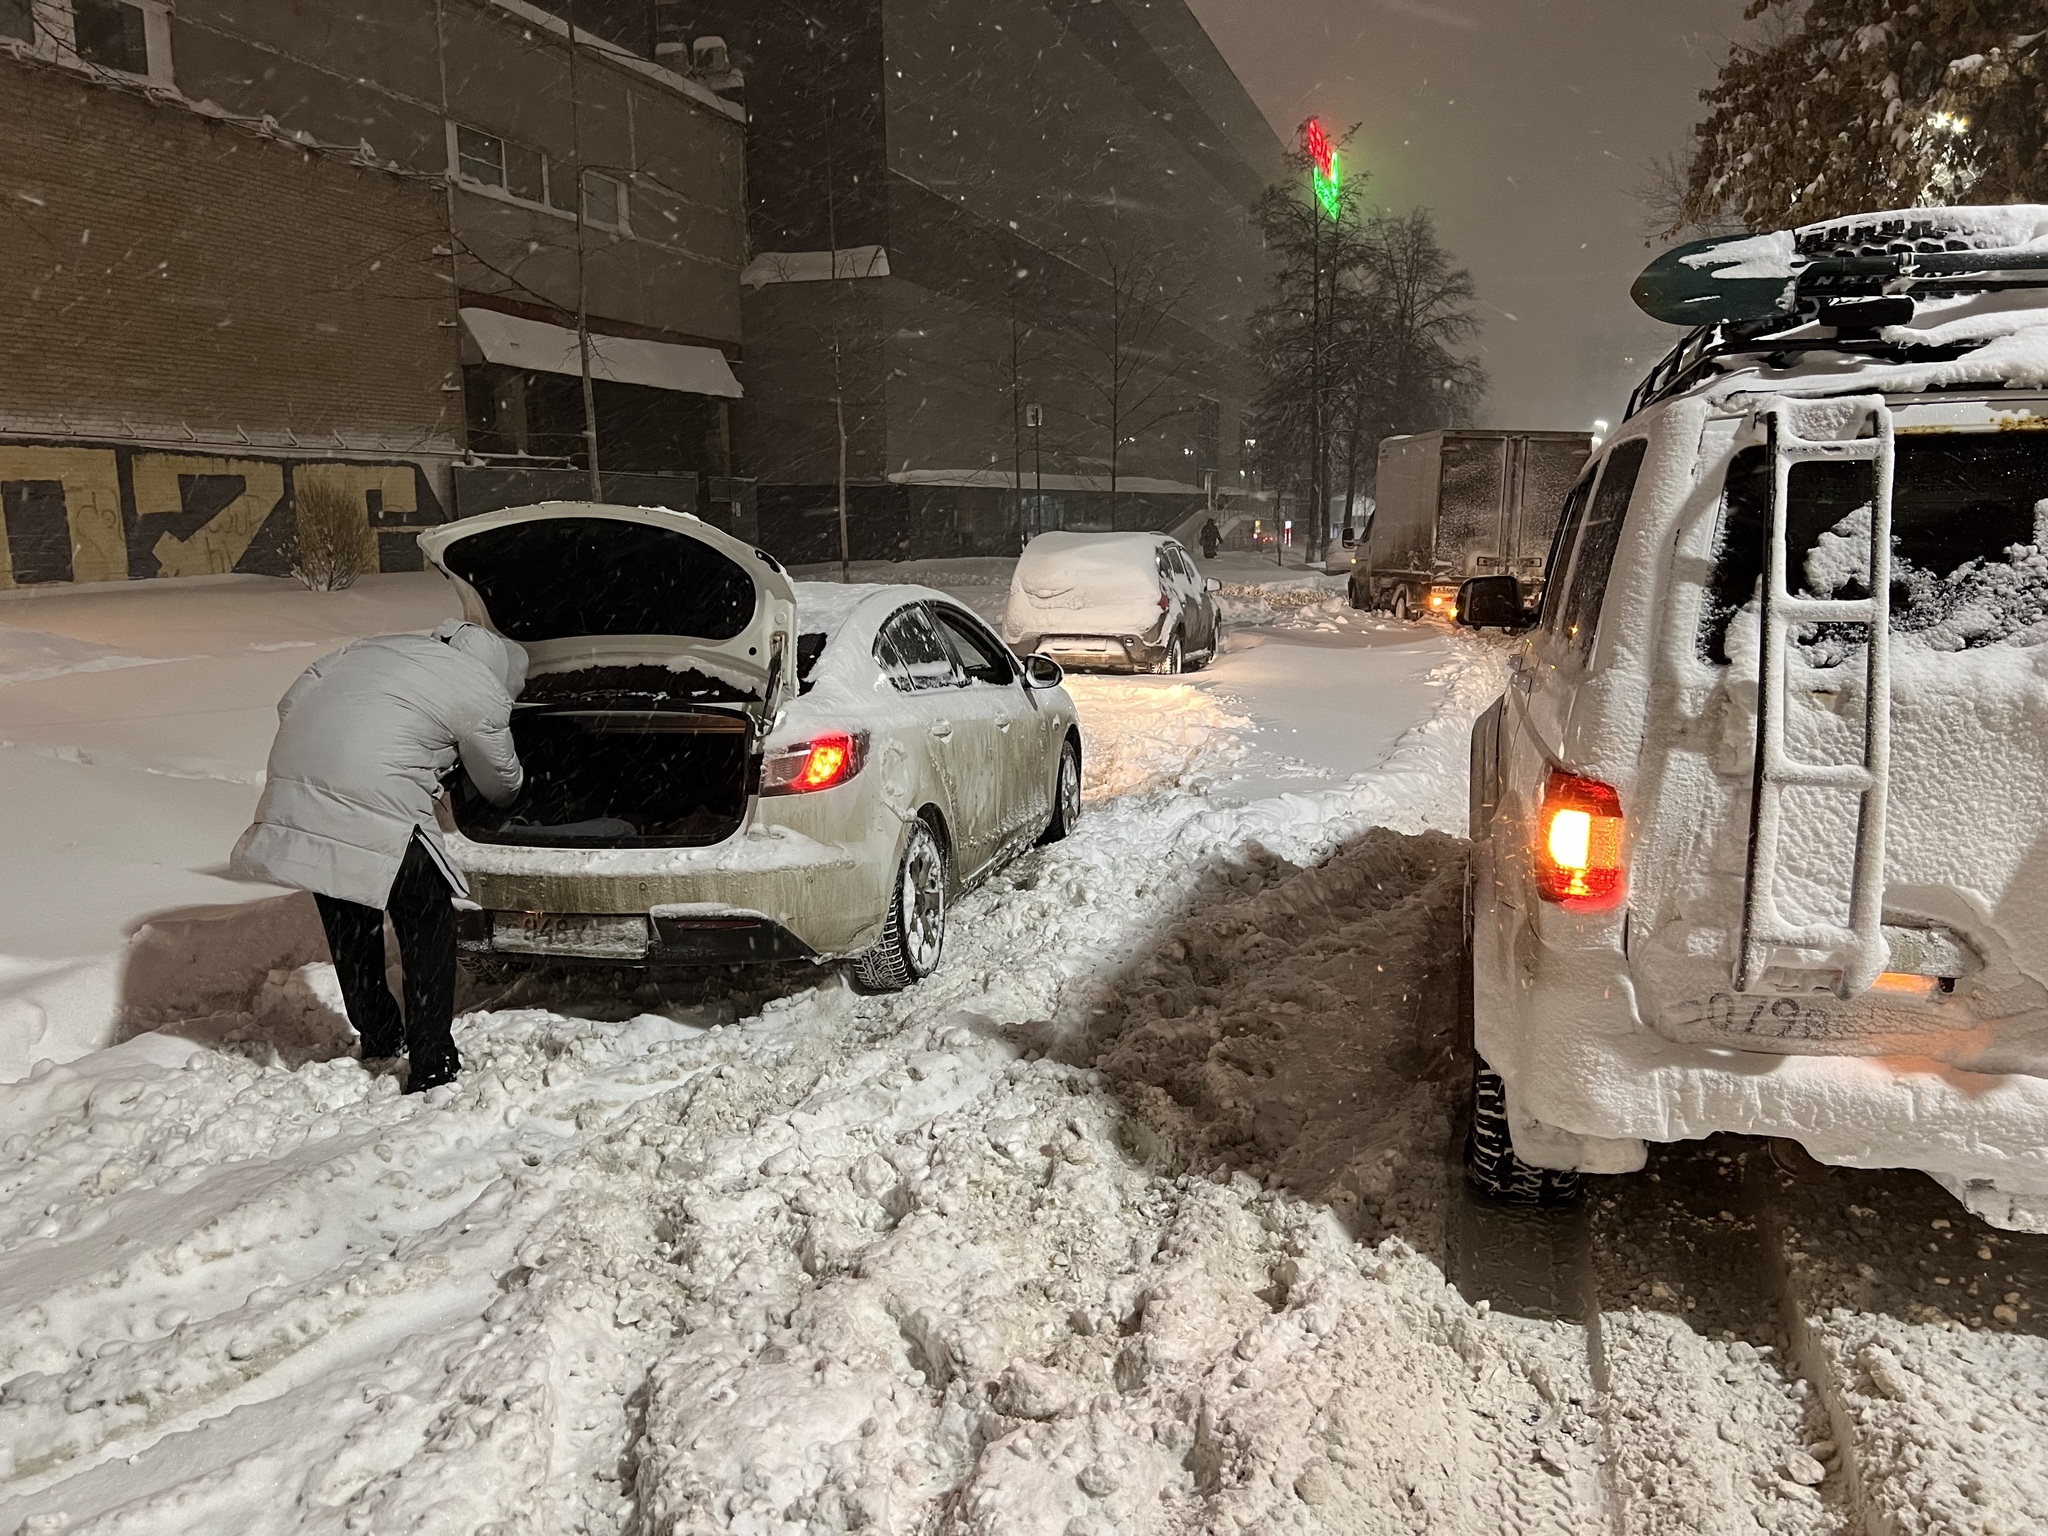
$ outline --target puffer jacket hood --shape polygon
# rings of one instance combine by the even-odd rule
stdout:
[[[470,621],[459,619],[448,619],[435,630],[435,637],[484,664],[503,685],[509,698],[516,699],[523,688],[528,669],[528,656],[521,646]]]

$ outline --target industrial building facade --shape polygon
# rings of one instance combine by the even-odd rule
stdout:
[[[665,9],[673,32],[718,34],[746,74],[750,256],[745,282],[740,451],[758,484],[762,536],[791,559],[836,555],[839,460],[844,451],[854,556],[1004,552],[1039,527],[1167,526],[1190,513],[1212,481],[1225,492],[1239,486],[1241,419],[1253,387],[1243,327],[1266,290],[1266,266],[1251,211],[1264,186],[1281,174],[1281,146],[1182,0],[986,0],[970,7],[919,0],[815,0],[801,9],[728,0],[677,0]]]
[[[9,323],[0,345],[0,586],[287,569],[296,488],[321,479],[350,493],[385,569],[417,566],[416,529],[523,488],[581,486],[585,452],[578,311],[592,334],[600,467],[659,475],[663,493],[698,496],[729,476],[743,262],[743,110],[702,83],[590,31],[519,0],[368,0],[344,13],[295,0],[0,0],[0,189],[9,223],[0,294]]]

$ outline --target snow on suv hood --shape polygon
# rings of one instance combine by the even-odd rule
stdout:
[[[524,646],[535,674],[595,666],[653,665],[703,672],[747,696],[749,711],[768,718],[793,690],[797,630],[794,595],[787,575],[772,557],[685,512],[554,501],[461,519],[419,536],[424,556],[457,586],[467,616]]]

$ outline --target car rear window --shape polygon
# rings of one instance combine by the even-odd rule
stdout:
[[[1892,527],[1891,628],[1938,649],[1961,649],[2009,641],[2048,642],[2048,551],[2042,546],[2048,520],[2048,432],[1971,432],[1900,435],[1896,441]],[[1788,589],[1800,596],[1850,598],[1867,595],[1869,529],[1875,482],[1872,464],[1796,463],[1790,470],[1787,528]],[[1703,659],[1725,666],[1729,631],[1736,614],[1758,598],[1771,519],[1771,467],[1767,448],[1755,445],[1736,454],[1725,481],[1722,519],[1698,647]],[[1837,660],[1855,643],[1858,626],[1807,626],[1798,637],[1818,665]]]

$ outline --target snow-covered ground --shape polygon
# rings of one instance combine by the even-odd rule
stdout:
[[[1499,688],[1505,654],[1492,643],[1355,615],[1313,590],[1329,579],[1222,570],[1237,632],[1231,651],[1195,678],[1073,679],[1089,751],[1088,811],[1075,838],[1031,854],[960,904],[942,971],[905,995],[867,999],[808,969],[664,994],[569,977],[469,1001],[463,1082],[414,1100],[354,1062],[329,967],[290,951],[288,903],[260,899],[134,948],[154,1010],[128,1016],[125,1042],[0,1087],[0,1532],[1050,1532],[2034,1532],[2048,1506],[2048,1242],[1987,1231],[1919,1177],[1826,1170],[1753,1141],[1671,1148],[1568,1215],[1501,1213],[1462,1198],[1452,1145],[1464,1071],[1450,983],[1460,906],[1466,722]],[[122,675],[177,680],[168,661],[0,685],[0,736],[46,746],[0,759],[127,777],[6,784],[10,831],[39,822],[17,784],[91,808],[72,842],[99,872],[50,869],[94,935],[29,910],[40,872],[8,869],[7,953],[82,964],[148,911],[266,895],[212,875],[253,791],[270,702],[315,650],[258,650],[312,635],[298,594],[266,586],[267,614],[192,593],[192,627],[159,635],[144,612],[73,619],[83,594],[7,610],[0,622],[113,657],[214,656],[215,727],[154,726],[149,693],[65,700]],[[315,641],[435,616],[432,588],[391,577]],[[890,568],[999,603],[1001,571]],[[220,786],[188,823],[157,825],[165,785]],[[17,675],[84,656],[53,640],[22,640]],[[40,687],[43,735],[12,696]],[[124,787],[152,810],[107,821]],[[214,777],[169,778],[171,760],[220,767]]]

